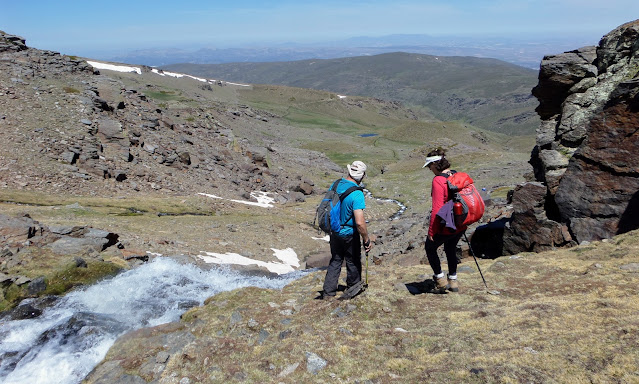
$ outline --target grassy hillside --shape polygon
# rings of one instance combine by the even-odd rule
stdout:
[[[289,124],[283,131],[269,130],[270,138],[279,137],[291,145],[306,149],[323,152],[338,165],[342,166],[356,159],[364,160],[370,168],[367,186],[376,195],[397,199],[409,205],[409,211],[426,212],[428,203],[425,188],[430,175],[422,167],[424,157],[431,148],[445,147],[453,164],[456,169],[472,172],[480,186],[494,190],[515,185],[523,180],[523,174],[528,171],[527,163],[535,138],[531,136],[510,136],[485,130],[459,121],[440,121],[427,115],[405,109],[398,104],[360,97],[339,98],[336,94],[290,87],[256,85],[238,91],[238,100],[281,116]]]
[[[404,53],[391,53],[373,56],[325,60],[309,60],[290,62],[218,64],[214,65],[176,64],[164,67],[168,70],[212,78],[258,84],[277,84],[329,91],[346,95],[357,95],[399,101],[411,107],[421,107],[441,120],[462,120],[485,129],[510,135],[533,134],[539,123],[534,109],[538,104],[529,92],[537,83],[537,72],[497,60],[468,57],[441,57]]]

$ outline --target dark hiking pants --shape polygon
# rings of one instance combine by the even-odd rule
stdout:
[[[346,280],[347,286],[350,287],[360,282],[361,278],[362,265],[361,260],[361,244],[359,234],[355,233],[353,236],[345,238],[340,237],[336,235],[330,235],[331,260],[328,266],[323,288],[324,294],[330,296],[336,295],[338,284],[338,280],[340,275],[343,262],[346,262],[347,277]]]
[[[457,258],[456,251],[457,245],[464,232],[456,234],[448,235],[437,234],[433,236],[433,240],[427,238],[425,244],[425,250],[430,265],[435,275],[442,273],[441,263],[437,253],[437,248],[443,244],[448,266],[448,271],[449,275],[456,275],[457,269]]]

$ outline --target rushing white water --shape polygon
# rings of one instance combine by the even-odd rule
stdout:
[[[156,258],[154,261],[87,288],[71,292],[47,309],[37,318],[21,320],[0,320],[0,382],[7,384],[32,383],[44,384],[49,383],[63,384],[80,382],[104,357],[119,335],[127,331],[174,321],[188,308],[202,304],[205,299],[219,292],[250,286],[279,289],[301,276],[305,272],[296,272],[275,278],[260,276],[248,276],[226,269],[203,270],[191,265],[184,265],[167,258]]]

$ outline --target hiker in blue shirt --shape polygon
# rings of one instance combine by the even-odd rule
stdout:
[[[321,299],[330,299],[335,297],[342,265],[345,260],[346,264],[347,274],[346,280],[348,289],[361,282],[362,265],[361,260],[361,246],[363,242],[366,252],[370,251],[372,246],[364,216],[365,202],[362,190],[356,190],[348,195],[341,204],[340,221],[342,225],[340,231],[330,236],[331,259],[327,271],[323,287]],[[348,176],[338,181],[337,193],[341,194],[351,187],[360,185],[366,174],[366,165],[360,161],[355,161],[347,166]]]

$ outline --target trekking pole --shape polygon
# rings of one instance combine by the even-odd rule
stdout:
[[[365,282],[364,287],[367,288],[368,286],[368,260],[369,256],[367,250],[365,253],[366,261],[365,266],[366,264],[365,273]]]
[[[464,237],[469,247],[470,252],[473,257],[481,277],[486,288],[488,289],[488,287],[485,279],[479,265],[476,257],[473,250],[470,242],[467,237],[465,231],[464,233]],[[499,293],[499,291],[494,291],[488,290],[488,293],[496,295],[500,294]]]

